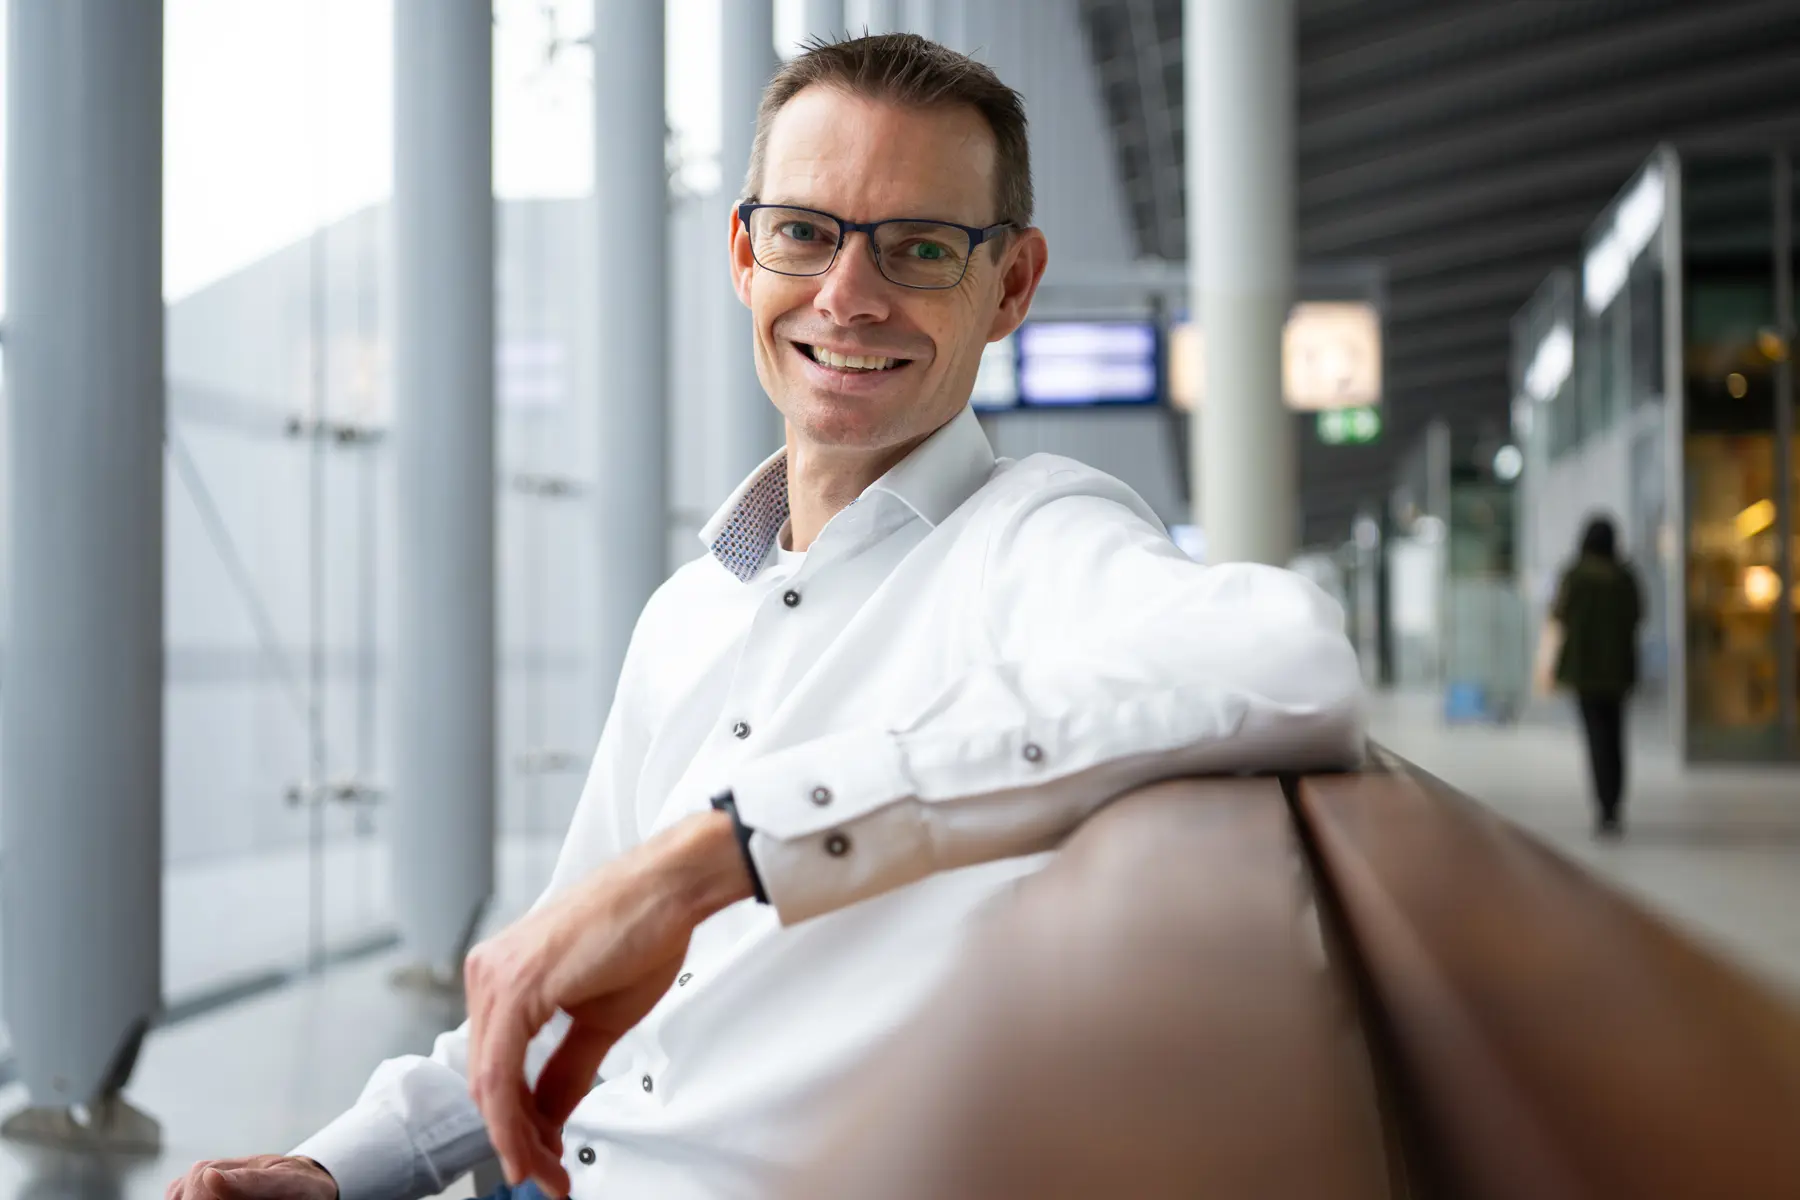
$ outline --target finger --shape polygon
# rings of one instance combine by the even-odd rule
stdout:
[[[547,1131],[538,1128],[534,1130],[543,1156],[538,1170],[533,1173],[532,1179],[548,1197],[568,1197],[572,1186],[566,1168],[562,1162],[560,1133],[554,1134],[554,1142]]]
[[[231,1200],[235,1193],[224,1172],[216,1167],[209,1167],[201,1173],[201,1183],[206,1195],[218,1200]]]
[[[524,1079],[525,1059],[530,1039],[542,1022],[533,1022],[516,999],[505,1006],[498,1005],[487,1030],[479,1060],[472,1060],[477,1102],[487,1124],[491,1141],[505,1168],[509,1183],[514,1185],[533,1174],[539,1155],[530,1114],[530,1095]]]
[[[517,1100],[516,1105],[507,1105],[513,1115],[488,1118],[490,1139],[511,1185],[516,1188],[527,1181],[553,1172],[558,1164],[558,1156],[550,1147],[549,1141],[529,1114],[529,1092],[522,1080],[515,1092]]]
[[[617,1031],[606,1027],[578,1022],[572,1023],[565,1036],[548,1058],[538,1077],[534,1098],[534,1108],[545,1124],[558,1128],[565,1124],[575,1109],[592,1088],[598,1070],[605,1057],[617,1040]]]
[[[479,946],[465,959],[464,980],[464,997],[468,1024],[466,1054],[466,1061],[470,1064],[469,1079],[473,1090],[476,1078],[472,1065],[480,1060],[485,1048],[488,1013],[491,1006],[491,995],[476,957],[480,950]]]

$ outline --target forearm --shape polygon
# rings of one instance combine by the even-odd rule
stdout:
[[[1096,661],[994,666],[971,674],[920,728],[892,733],[877,728],[833,735],[770,756],[744,769],[734,781],[740,813],[755,832],[751,845],[759,875],[784,922],[791,923],[914,881],[929,873],[1051,849],[1100,806],[1143,783],[1182,775],[1253,770],[1342,768],[1360,762],[1364,732],[1363,694],[1354,653],[1339,635],[1320,630],[1290,634],[1287,651],[1294,660],[1269,686],[1197,670],[1191,682]]]

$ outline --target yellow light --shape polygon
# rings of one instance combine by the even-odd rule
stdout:
[[[1318,412],[1379,405],[1382,391],[1381,320],[1374,306],[1365,302],[1305,302],[1294,305],[1283,329],[1283,387],[1285,407],[1295,411]],[[1190,319],[1171,325],[1168,342],[1168,387],[1172,406],[1181,411],[1196,411],[1204,404],[1205,346],[1199,325]]]
[[[1747,381],[1744,375],[1733,371],[1727,377],[1727,388],[1730,395],[1736,399],[1742,399],[1747,393]]]
[[[1788,347],[1786,342],[1775,330],[1766,329],[1759,331],[1757,338],[1758,349],[1772,362],[1783,362],[1787,359]]]
[[[1744,570],[1743,589],[1746,600],[1752,607],[1759,609],[1770,609],[1779,598],[1781,589],[1780,578],[1773,569],[1765,565],[1754,565]]]
[[[1741,538],[1748,539],[1768,528],[1774,523],[1776,516],[1776,509],[1772,500],[1765,498],[1752,504],[1735,517],[1736,530]]]

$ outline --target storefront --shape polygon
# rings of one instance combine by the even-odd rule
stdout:
[[[1796,510],[1800,505],[1793,369],[1796,195],[1793,153],[1680,153],[1664,148],[1650,159],[1590,231],[1579,268],[1553,274],[1514,321],[1514,422],[1526,459],[1520,522],[1520,578],[1535,621],[1541,618],[1585,520],[1595,512],[1613,516],[1646,589],[1642,644],[1646,699],[1664,706],[1684,758],[1696,761],[1800,761],[1800,654],[1796,650],[1800,589],[1795,586]]]

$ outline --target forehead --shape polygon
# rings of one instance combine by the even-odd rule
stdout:
[[[855,221],[897,216],[937,217],[979,226],[993,221],[996,150],[992,132],[974,106],[958,104],[913,107],[857,95],[829,85],[813,85],[796,94],[772,119],[766,144],[760,198],[766,202],[798,204],[823,209]]]

